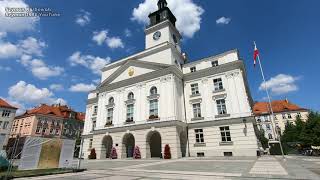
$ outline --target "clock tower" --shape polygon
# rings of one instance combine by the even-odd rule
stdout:
[[[179,52],[181,52],[180,43],[182,37],[181,36],[175,25],[176,23],[176,19],[172,12],[171,11],[167,6],[167,4],[166,0],[159,0],[157,6],[158,4],[158,10],[150,14],[149,15],[150,22],[145,31],[146,35],[146,49],[156,46],[165,42],[168,42],[172,44],[176,47]]]

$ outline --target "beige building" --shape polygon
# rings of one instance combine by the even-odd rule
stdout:
[[[309,110],[304,108],[302,108],[297,105],[292,103],[287,99],[284,100],[278,100],[272,101],[272,108],[274,113],[275,129],[278,133],[280,130],[282,134],[285,129],[286,124],[289,123],[295,124],[295,122],[298,117],[302,119],[300,120],[306,121],[308,118]],[[271,114],[269,108],[269,103],[265,102],[256,102],[253,109],[255,117],[258,127],[263,129],[265,133],[265,137],[271,140],[273,140],[276,138],[274,132],[272,123],[271,118]]]
[[[4,145],[5,147],[7,144],[12,123],[15,117],[15,115],[17,108],[12,106],[8,103],[2,99],[0,97],[0,150],[2,150]]]

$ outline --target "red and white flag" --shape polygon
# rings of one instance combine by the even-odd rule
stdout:
[[[254,56],[253,54],[254,62],[254,67],[255,67],[257,59],[259,55],[259,51],[258,51],[255,41],[254,44]]]

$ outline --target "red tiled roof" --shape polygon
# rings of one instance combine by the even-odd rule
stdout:
[[[299,107],[298,105],[292,103],[287,100],[276,100],[271,102],[272,106],[272,109],[274,113],[286,112],[291,111],[300,111],[307,110],[307,109]],[[269,103],[267,102],[256,102],[253,109],[255,115],[268,114],[269,112]]]
[[[74,111],[67,106],[65,105],[54,105],[50,106],[45,104],[42,104],[38,107],[34,108],[30,110],[29,111],[28,109],[24,115],[33,115],[38,114],[47,115],[51,115],[63,118],[69,118],[71,112],[74,112]],[[84,113],[75,112],[76,113],[76,119],[79,120],[83,121],[85,116]]]
[[[0,107],[14,109],[19,109],[11,105],[4,100],[0,98]]]
[[[79,120],[84,121],[85,119],[85,113],[77,112],[76,115],[76,119]]]

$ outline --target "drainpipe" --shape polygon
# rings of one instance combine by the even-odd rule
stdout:
[[[185,92],[184,88],[185,86],[183,78],[182,80],[182,84],[183,96],[184,108],[185,122],[187,126],[186,125],[187,135],[187,141],[188,153],[188,157],[190,157],[190,147],[189,143],[190,145],[189,140],[189,129],[187,120],[186,109]]]

